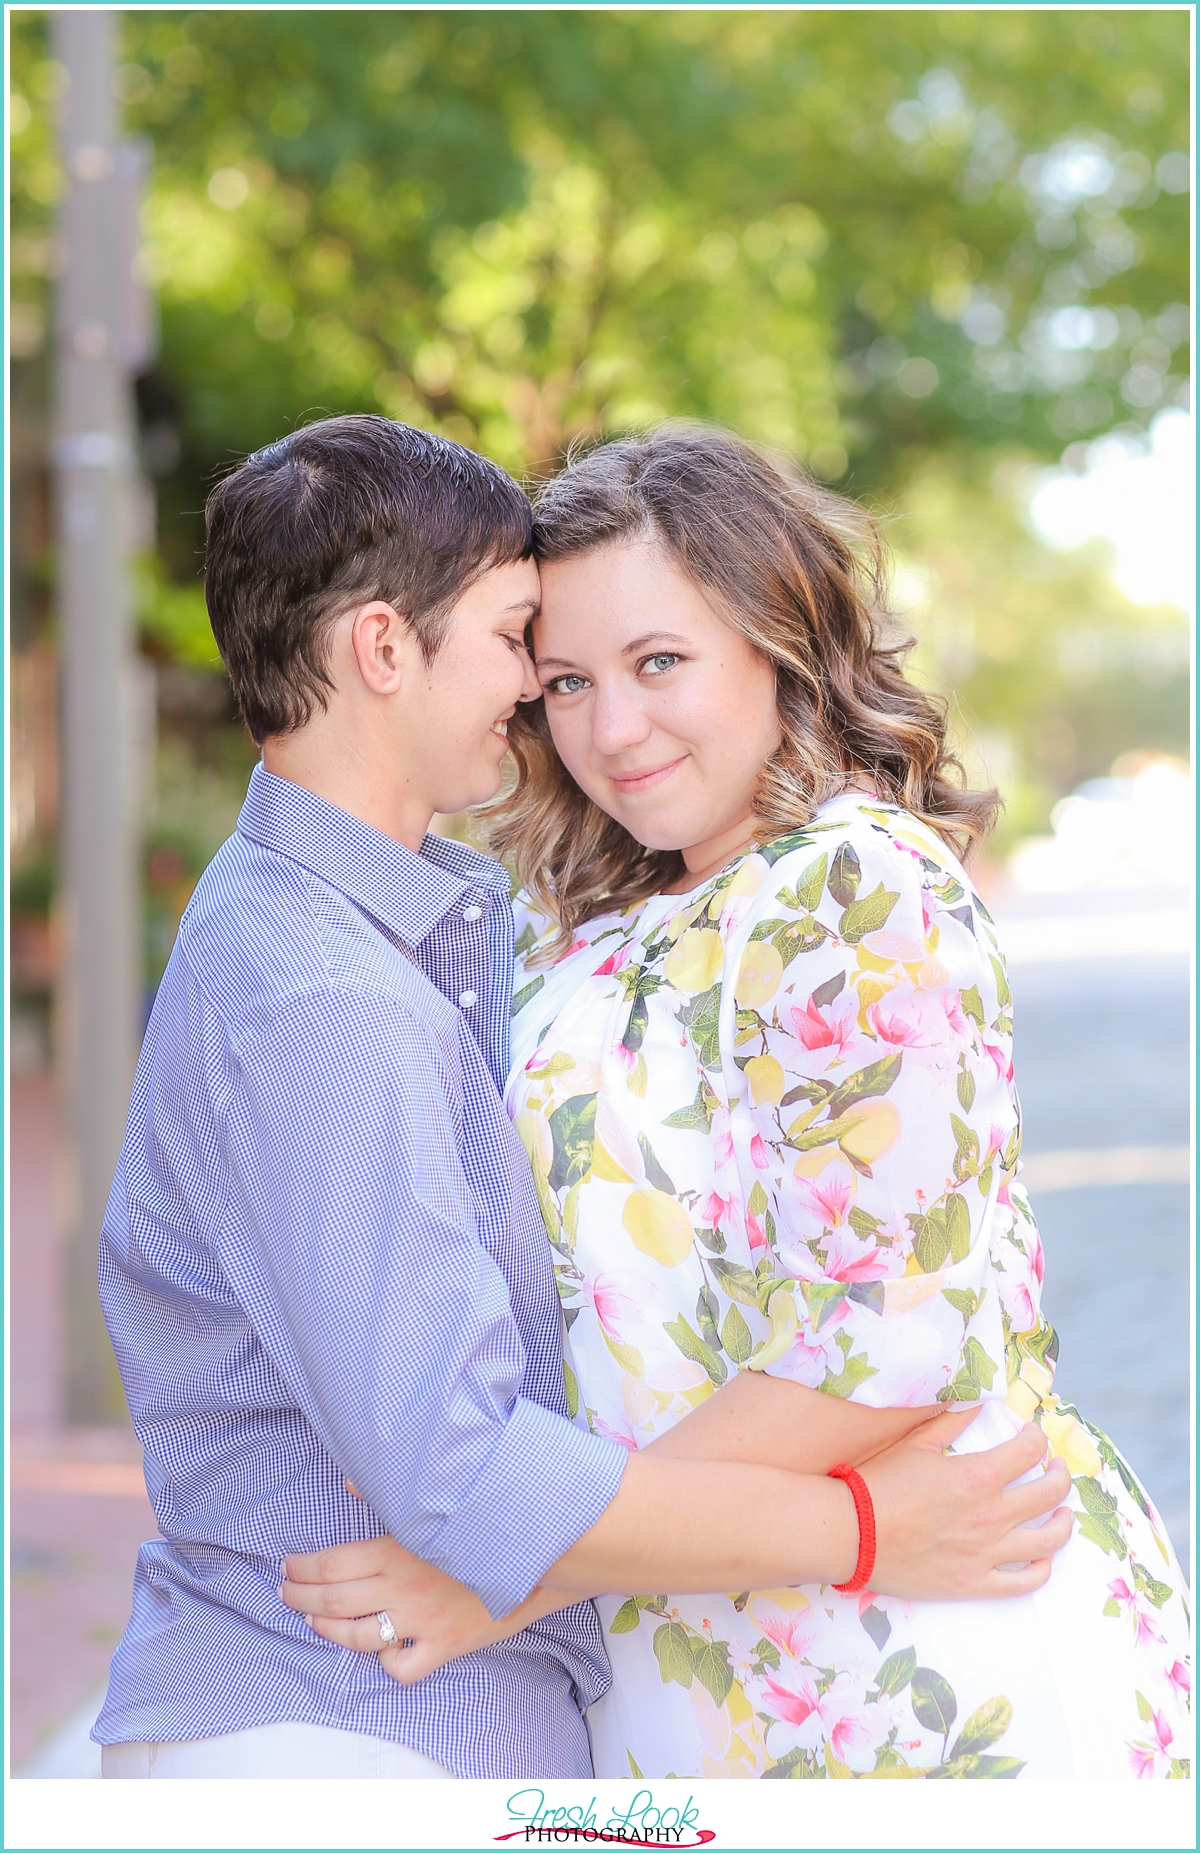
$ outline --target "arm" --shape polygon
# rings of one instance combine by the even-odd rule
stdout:
[[[795,1474],[827,1474],[836,1463],[860,1466],[941,1413],[938,1407],[874,1410],[762,1372],[739,1371],[736,1377],[649,1446],[644,1453],[672,1459],[704,1459],[778,1465]]]

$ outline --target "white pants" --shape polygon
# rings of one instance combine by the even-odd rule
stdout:
[[[407,1746],[384,1739],[309,1723],[282,1721],[200,1740],[168,1743],[119,1743],[102,1748],[102,1774],[105,1779],[301,1778],[454,1779],[452,1772]]]

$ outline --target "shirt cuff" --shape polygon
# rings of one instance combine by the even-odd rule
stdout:
[[[437,1565],[477,1592],[494,1620],[507,1615],[531,1593],[547,1570],[593,1525],[617,1493],[629,1453],[621,1444],[593,1435],[537,1404],[519,1397],[485,1470],[438,1535],[435,1546]]]

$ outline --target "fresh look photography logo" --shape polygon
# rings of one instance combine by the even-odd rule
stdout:
[[[544,1789],[531,1787],[513,1793],[506,1802],[509,1819],[514,1825],[494,1838],[498,1841],[537,1845],[603,1842],[633,1847],[703,1848],[716,1839],[715,1830],[699,1826],[699,1811],[691,1794],[680,1804],[659,1804],[650,1788],[639,1790],[630,1799],[603,1806],[595,1795],[587,1802],[558,1807],[548,1800]]]

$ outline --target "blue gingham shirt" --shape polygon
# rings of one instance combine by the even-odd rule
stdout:
[[[579,1604],[404,1689],[367,1656],[321,1640],[277,1596],[282,1556],[386,1532],[477,1591],[495,1617],[507,1613],[604,1510],[620,1483],[626,1452],[570,1423],[565,1405],[559,1304],[527,1160],[499,1099],[507,1058],[513,936],[507,877],[499,865],[459,844],[428,837],[418,855],[299,787],[256,768],[236,832],[204,874],[189,905],[150,1020],[101,1241],[100,1288],[162,1536],[139,1550],[131,1616],[93,1735],[99,1742],[188,1740],[280,1720],[308,1721],[403,1742],[466,1777],[588,1776],[592,1768],[581,1708],[608,1687],[608,1668],[593,1607]]]

